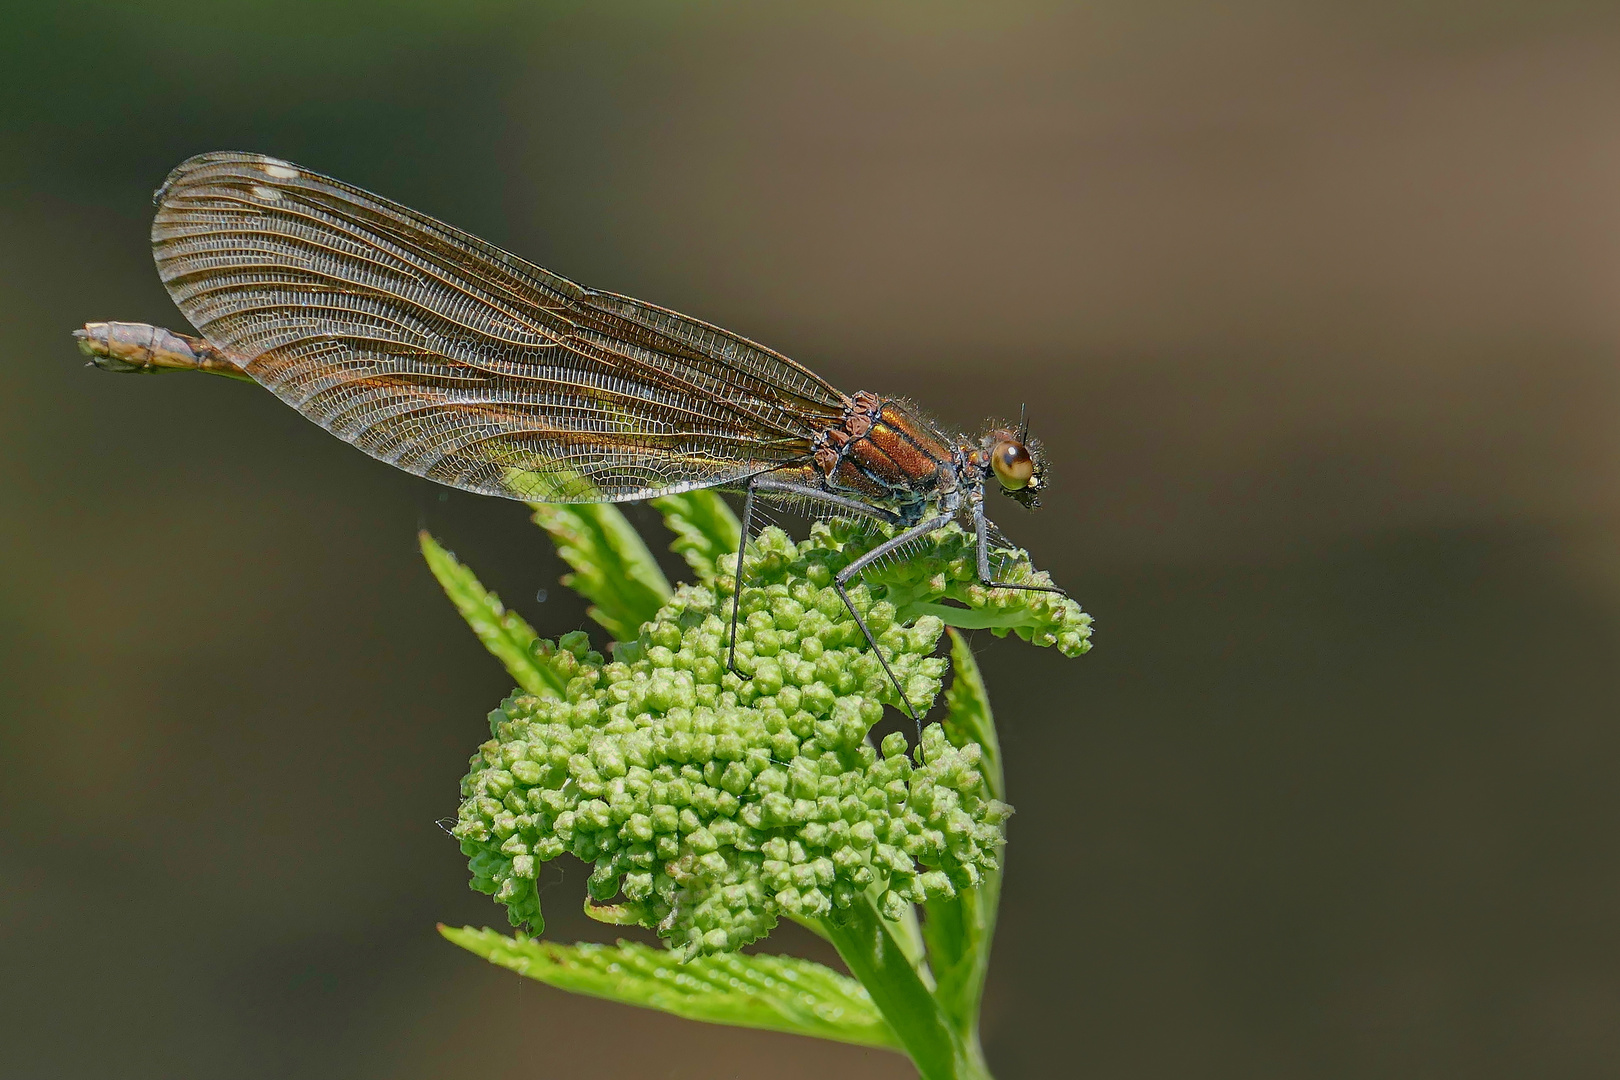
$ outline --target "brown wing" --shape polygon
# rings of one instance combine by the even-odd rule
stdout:
[[[211,343],[247,359],[246,372],[322,427],[383,461],[444,484],[487,494],[549,502],[623,501],[723,484],[804,459],[812,433],[843,413],[844,396],[800,364],[727,331],[630,298],[588,289],[413,210],[289,163],[250,153],[211,153],[184,161],[159,188],[152,240],[159,273],[177,305]]]

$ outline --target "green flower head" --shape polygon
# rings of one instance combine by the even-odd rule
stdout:
[[[593,866],[586,909],[601,920],[653,927],[682,958],[736,949],[767,934],[781,916],[818,919],[865,891],[891,919],[911,904],[956,893],[995,867],[1011,807],[992,796],[978,742],[953,743],[937,723],[923,730],[915,762],[899,732],[874,747],[867,735],[898,696],[831,583],[838,570],[883,538],[835,523],[815,526],[809,539],[797,544],[774,527],[750,543],[737,644],[737,674],[726,669],[732,555],[689,559],[706,580],[679,588],[608,663],[581,631],[527,646],[535,675],[490,715],[491,737],[472,760],[454,833],[470,861],[474,886],[504,904],[513,925],[542,924],[536,881],[540,864],[568,852]],[[946,660],[933,656],[946,622],[1018,635],[1073,655],[1088,648],[1089,620],[1072,601],[1055,594],[984,589],[975,582],[972,536],[952,527],[931,537],[923,550],[868,575],[850,594],[913,702],[930,703],[939,693]]]

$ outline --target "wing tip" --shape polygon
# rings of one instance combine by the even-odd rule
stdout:
[[[282,181],[297,179],[306,174],[306,170],[286,160],[263,154],[244,151],[210,151],[187,158],[171,170],[153,194],[153,204],[161,207],[173,188],[191,174],[206,166],[221,164],[233,164],[254,166],[272,179]]]

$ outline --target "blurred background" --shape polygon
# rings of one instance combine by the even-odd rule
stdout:
[[[906,1077],[900,1057],[698,1025],[562,994],[487,966],[437,938],[433,923],[503,924],[438,825],[508,679],[465,630],[418,560],[414,531],[428,526],[545,633],[589,626],[521,506],[448,492],[370,461],[253,387],[200,377],[120,378],[83,368],[68,333],[89,318],[182,325],[149,261],[150,191],[186,155],[221,148],[266,151],[394,197],[579,280],[687,311],[782,349],[845,388],[905,392],[963,428],[1026,403],[1053,459],[1049,506],[1033,516],[998,498],[997,519],[1097,617],[1096,649],[1077,661],[979,635],[1018,812],[986,1013],[987,1051],[999,1077],[1614,1077],[1620,1060],[1620,11],[1572,2],[1148,2],[756,4],[78,0],[8,5],[0,48],[0,832],[0,1075],[7,1077]],[[573,865],[547,882],[548,932],[562,939],[606,936],[577,915],[585,874]],[[771,947],[815,950],[784,929]]]

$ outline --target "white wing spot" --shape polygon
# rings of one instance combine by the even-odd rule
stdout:
[[[275,159],[266,159],[264,163],[265,172],[270,176],[277,179],[297,179],[300,175],[299,170],[288,163],[279,161]]]
[[[250,189],[254,195],[262,199],[269,201],[278,201],[282,197],[280,192],[272,188],[261,185],[255,185]]]

